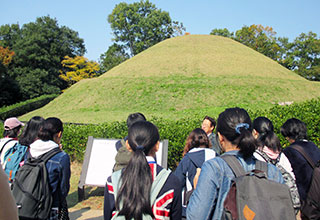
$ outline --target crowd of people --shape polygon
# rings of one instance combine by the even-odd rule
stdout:
[[[117,152],[113,173],[107,180],[104,195],[104,219],[134,219],[138,220],[147,219],[170,219],[174,220],[187,219],[228,219],[230,213],[226,213],[226,205],[234,185],[239,177],[233,166],[230,165],[230,159],[235,160],[234,164],[248,176],[258,176],[263,174],[266,179],[280,185],[286,189],[290,203],[289,207],[285,207],[287,214],[295,219],[314,219],[320,212],[317,207],[312,209],[317,213],[312,216],[305,212],[309,196],[308,192],[313,181],[313,168],[310,164],[310,160],[319,166],[320,158],[320,149],[312,142],[307,140],[307,128],[304,122],[295,118],[288,119],[281,127],[281,133],[289,143],[289,146],[283,149],[275,132],[272,122],[266,117],[258,117],[252,121],[248,113],[243,108],[229,108],[219,114],[217,121],[211,117],[207,116],[203,119],[201,128],[196,128],[187,135],[186,142],[182,154],[182,159],[173,173],[157,164],[156,153],[159,149],[160,139],[158,128],[141,113],[130,114],[127,119],[128,135],[116,143]],[[47,174],[46,180],[49,186],[52,199],[47,219],[69,219],[66,199],[70,186],[70,157],[62,150],[61,141],[63,130],[63,124],[59,118],[52,118],[33,117],[25,125],[16,118],[5,119],[3,137],[0,141],[0,155],[2,168],[0,171],[1,197],[0,219],[31,219],[27,216],[21,216],[23,204],[16,203],[21,198],[15,194],[15,190],[20,189],[23,184],[19,184],[19,169],[55,151],[45,162],[45,167]],[[256,219],[257,213],[246,207],[240,215],[244,215],[246,219]],[[14,159],[13,154],[19,151],[23,156],[18,157],[17,170],[10,167]],[[269,219],[273,212],[265,214]],[[306,160],[305,153],[311,158]],[[267,200],[265,204],[273,202]]]

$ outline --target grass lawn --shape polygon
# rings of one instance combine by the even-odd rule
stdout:
[[[278,102],[301,102],[320,96],[320,83],[309,81],[288,70],[269,58],[231,39],[209,35],[191,35],[166,40],[142,52],[97,78],[80,81],[68,89],[64,93],[44,107],[21,117],[21,120],[29,120],[32,116],[39,115],[45,117],[55,116],[61,118],[63,122],[96,123],[118,121],[124,121],[131,112],[143,112],[149,119],[153,116],[168,119],[179,119],[187,116],[201,118],[205,115],[217,116],[224,108],[237,106],[252,110],[268,108]]]

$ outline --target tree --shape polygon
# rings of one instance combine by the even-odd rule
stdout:
[[[88,59],[82,56],[77,56],[73,58],[68,56],[66,56],[62,62],[63,70],[60,70],[60,73],[59,77],[68,83],[69,86],[83,79],[90,78],[92,78],[96,76],[99,70],[99,64],[96,62],[92,61],[88,61]]]
[[[231,32],[226,28],[222,29],[213,29],[210,34],[211,35],[223,36],[224,37],[233,38],[234,36],[234,32]]]
[[[0,46],[0,86],[1,90],[0,97],[0,107],[5,105],[9,105],[14,103],[19,100],[20,97],[15,95],[19,92],[19,88],[17,84],[13,79],[8,76],[7,72],[9,65],[11,62],[15,53],[14,52],[9,50],[8,47],[4,48],[5,47]]]
[[[61,62],[65,56],[82,56],[85,52],[85,48],[83,39],[79,38],[78,33],[64,26],[59,27],[57,20],[53,19],[48,16],[37,18],[35,22],[31,22],[22,26],[20,29],[18,25],[5,25],[0,27],[0,44],[3,46],[8,46],[11,50],[15,51],[15,55],[9,68],[8,69],[8,75],[17,82],[20,88],[21,95],[23,100],[36,97],[45,94],[59,93],[63,89],[67,88],[67,83],[59,77],[59,72],[62,68]]]
[[[320,39],[318,38],[316,33],[310,32],[308,34],[302,33],[297,37],[291,45],[288,53],[288,57],[291,61],[290,69],[295,71],[300,75],[310,80],[320,81]]]
[[[106,72],[116,66],[128,59],[129,59],[130,56],[126,53],[123,45],[119,45],[114,43],[112,46],[110,46],[106,52],[100,56],[100,64],[101,70],[102,72]]]
[[[146,1],[140,0],[142,1],[129,4],[123,2],[116,5],[112,12],[108,17],[108,21],[111,25],[114,37],[114,41],[119,45],[123,45],[124,49],[129,51],[129,55],[133,56],[152,46],[161,41],[176,35],[182,34],[184,29],[182,24],[171,20],[169,13],[156,8],[156,6],[147,0]]]
[[[236,40],[245,45],[269,57],[274,60],[278,59],[280,47],[278,45],[275,37],[276,33],[273,29],[272,27],[267,26],[265,27],[261,25],[254,25],[254,24],[249,27],[245,26],[241,29],[237,31],[236,30],[235,39]]]

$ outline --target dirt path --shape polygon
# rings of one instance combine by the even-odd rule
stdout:
[[[69,210],[69,214],[70,220],[103,220],[103,210],[93,210],[89,208],[85,208],[79,209],[70,208]]]

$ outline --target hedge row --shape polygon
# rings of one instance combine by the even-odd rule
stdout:
[[[57,94],[52,94],[50,95],[45,95],[32,99],[22,102],[12,105],[0,108],[0,120],[5,120],[6,118],[19,116],[25,114],[41,107],[45,105],[58,96]]]
[[[320,98],[299,104],[295,104],[288,106],[281,106],[277,105],[268,110],[252,112],[248,111],[253,119],[259,116],[263,116],[267,117],[273,121],[276,132],[281,140],[282,145],[285,146],[289,144],[281,135],[279,131],[282,124],[288,119],[294,117],[304,121],[307,125],[309,139],[320,146]],[[70,155],[72,159],[82,161],[86,147],[88,136],[92,136],[96,138],[105,138],[116,139],[124,137],[127,133],[127,129],[125,121],[120,122],[106,123],[94,125],[65,124],[62,142],[64,150]],[[161,138],[162,139],[169,139],[168,166],[173,169],[179,163],[186,138],[193,129],[201,126],[201,122],[202,118],[187,118],[176,121],[171,121],[158,118],[153,118],[149,120],[158,126]],[[0,129],[4,129],[2,125]]]

